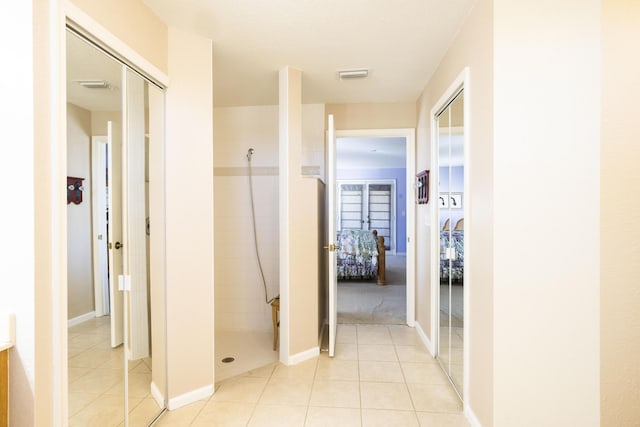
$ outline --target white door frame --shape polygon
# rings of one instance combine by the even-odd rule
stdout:
[[[343,138],[367,138],[394,137],[405,138],[406,156],[406,224],[407,229],[406,256],[406,324],[411,327],[415,326],[416,257],[415,234],[415,210],[416,190],[415,186],[416,178],[416,163],[415,128],[402,128],[400,129],[372,129],[350,130],[336,130],[336,139]]]
[[[466,414],[468,410],[469,382],[470,352],[470,333],[472,326],[470,321],[471,293],[470,294],[471,282],[469,273],[472,261],[471,246],[472,238],[471,227],[472,223],[471,210],[471,197],[470,126],[471,121],[470,112],[471,93],[469,79],[469,68],[467,67],[459,74],[432,108],[429,116],[431,132],[431,180],[429,200],[435,201],[438,197],[439,165],[438,159],[439,149],[437,142],[437,115],[452,99],[462,89],[464,96],[464,121],[463,125],[464,157],[464,186],[463,205],[465,228],[464,238],[463,303],[463,403]],[[438,212],[439,208],[438,203],[431,202],[430,212],[431,216],[431,272],[430,276],[431,290],[431,336],[434,356],[437,356],[439,347],[438,338],[440,303],[439,299],[440,229]]]
[[[100,317],[110,313],[109,306],[108,250],[107,245],[108,239],[106,218],[105,214],[107,209],[106,178],[105,174],[106,166],[106,150],[108,142],[108,136],[92,136],[92,146],[91,150],[92,162],[92,216],[93,220],[92,227],[93,262],[95,316]]]

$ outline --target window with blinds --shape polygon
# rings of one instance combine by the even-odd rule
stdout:
[[[338,182],[339,216],[337,223],[341,229],[360,229],[377,230],[378,234],[384,237],[387,250],[392,250],[396,246],[394,241],[395,235],[395,186],[393,182],[378,182],[374,181],[368,182]]]

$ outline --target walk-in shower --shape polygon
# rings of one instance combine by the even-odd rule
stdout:
[[[216,280],[215,295],[216,305],[215,342],[216,364],[216,381],[247,372],[277,361],[279,352],[274,350],[274,332],[272,312],[272,303],[278,302],[279,291],[278,210],[278,184],[277,165],[268,165],[273,158],[259,146],[257,151],[251,148],[239,155],[230,156],[215,172],[216,197],[215,202],[215,268]]]

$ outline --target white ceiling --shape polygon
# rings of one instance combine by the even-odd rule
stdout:
[[[143,1],[170,25],[189,30],[213,40],[214,102],[216,106],[269,105],[278,104],[278,71],[287,65],[303,71],[303,103],[413,102],[417,99],[476,0],[308,0],[145,0]],[[336,70],[368,67],[370,74],[366,80],[339,81]]]
[[[398,168],[406,168],[405,138],[388,138],[339,138],[336,142],[336,157],[337,169]]]
[[[67,101],[78,106],[91,111],[115,111],[122,108],[121,89],[122,72],[120,64],[114,60],[67,31]],[[78,80],[104,80],[112,86],[108,89],[88,89],[78,84]]]

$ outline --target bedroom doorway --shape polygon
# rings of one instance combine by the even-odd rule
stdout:
[[[353,279],[344,274],[344,269],[339,266],[337,292],[337,324],[392,324],[413,326],[414,321],[413,242],[413,216],[414,192],[412,184],[415,173],[414,166],[414,129],[389,130],[336,131],[336,212],[333,213],[338,231],[345,230],[376,230],[377,234],[384,237],[386,285],[378,286],[376,278]]]

